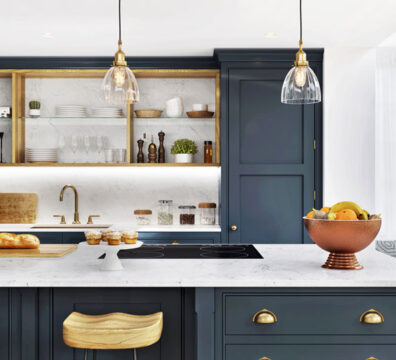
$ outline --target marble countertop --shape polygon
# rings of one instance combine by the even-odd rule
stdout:
[[[111,228],[120,229],[134,229],[140,232],[221,232],[221,228],[220,225],[202,225],[198,224],[192,225],[181,225],[177,224],[173,225],[159,225],[155,224],[151,225],[137,225],[125,224],[122,223],[118,224],[112,224]],[[33,225],[37,226],[38,224],[0,224],[0,232],[25,232],[29,233],[46,232],[83,232],[87,230],[91,230],[96,228],[32,228]]]
[[[357,254],[359,262],[365,267],[361,271],[343,271],[329,270],[321,268],[328,254],[314,245],[256,245],[257,250],[263,255],[264,259],[143,259],[121,260],[124,266],[122,271],[108,272],[99,270],[101,249],[92,246],[78,249],[60,258],[0,258],[0,286],[5,287],[396,287],[396,259],[388,255],[376,251],[374,243],[369,248]]]

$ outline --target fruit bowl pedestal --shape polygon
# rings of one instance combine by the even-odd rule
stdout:
[[[358,270],[364,268],[359,263],[354,253],[362,250],[372,243],[379,231],[382,223],[381,219],[369,220],[325,220],[304,218],[304,224],[307,231],[312,240],[322,249],[331,252],[326,262],[322,267],[327,269],[350,270]]]

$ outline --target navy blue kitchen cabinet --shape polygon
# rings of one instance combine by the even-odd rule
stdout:
[[[69,347],[63,343],[62,332],[62,325],[65,318],[74,310],[88,314],[100,314],[120,311],[135,314],[146,314],[162,311],[164,315],[164,327],[162,336],[159,342],[149,347],[138,350],[138,360],[164,360],[168,359],[181,360],[194,358],[195,346],[193,295],[193,290],[177,288],[148,289],[128,288],[54,288],[15,288],[11,289],[3,288],[0,295],[0,331],[2,335],[0,341],[1,359],[8,360],[78,360],[83,358],[83,352]],[[117,351],[98,351],[97,360],[132,359],[131,351],[119,350]],[[90,354],[89,360],[93,359]]]
[[[259,289],[237,289],[215,289],[208,291],[197,289],[197,298],[207,304],[197,321],[206,326],[205,331],[213,333],[213,342],[208,344],[207,353],[197,359],[236,360],[257,360],[267,357],[273,360],[303,359],[314,360],[320,359],[329,360],[339,359],[356,360],[365,360],[371,357],[381,360],[390,360],[395,358],[396,344],[396,291],[392,289],[322,289],[318,288],[298,289]],[[380,324],[365,324],[360,321],[361,314],[370,309],[375,309],[383,314],[385,321]],[[277,321],[272,324],[258,324],[253,321],[254,314],[264,309],[270,310],[276,315]],[[203,321],[211,312],[214,319],[212,323]],[[198,333],[198,347],[202,333]]]
[[[189,244],[211,244],[220,243],[220,232],[157,232],[153,233],[145,232],[139,232],[139,240],[143,241],[146,244]],[[41,243],[46,244],[62,243],[67,244],[73,244],[85,241],[85,237],[83,232],[33,232],[33,234],[39,237]]]
[[[319,207],[321,203],[321,142],[322,120],[321,113],[322,105],[286,105],[281,103],[280,98],[283,81],[293,62],[294,50],[216,50],[221,68],[222,154],[222,242],[239,243],[300,243],[311,242],[303,227],[302,216],[315,206]],[[322,65],[322,50],[308,51],[311,65],[321,81]]]

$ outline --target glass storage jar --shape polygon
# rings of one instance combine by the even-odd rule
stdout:
[[[173,223],[173,201],[171,200],[159,200],[158,215],[158,224],[161,225],[172,225]]]
[[[198,204],[198,206],[200,210],[200,224],[203,225],[214,225],[216,220],[216,203],[206,202],[202,202]]]
[[[136,209],[135,211],[134,209],[134,214],[136,217],[136,224],[139,225],[150,225],[152,216],[152,210],[148,209]]]
[[[183,225],[191,225],[195,224],[195,218],[196,206],[190,205],[181,205],[180,207],[179,205],[180,215],[180,224]]]

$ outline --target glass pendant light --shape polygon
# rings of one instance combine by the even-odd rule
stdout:
[[[307,61],[306,54],[302,48],[303,44],[302,35],[302,0],[300,0],[300,31],[299,50],[296,54],[296,60],[292,69],[288,73],[283,83],[281,95],[281,102],[287,104],[311,104],[321,102],[321,92],[319,82],[314,72],[309,66],[309,62]]]
[[[115,54],[115,58],[113,62],[113,66],[109,69],[104,78],[102,85],[102,89],[105,101],[109,103],[123,105],[121,104],[135,103],[139,101],[139,91],[137,82],[133,72],[129,69],[125,58],[125,54],[122,50],[121,29],[121,0],[119,0],[119,31],[118,50]]]

